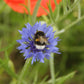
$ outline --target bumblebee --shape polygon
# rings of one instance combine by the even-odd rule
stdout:
[[[45,37],[45,33],[41,31],[37,31],[34,36],[34,43],[36,48],[39,49],[44,49],[45,47],[45,46],[49,44],[48,42],[48,38]]]

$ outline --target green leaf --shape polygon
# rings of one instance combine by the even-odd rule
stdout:
[[[84,19],[84,14],[81,18],[80,16],[80,19],[78,19],[75,21],[74,21],[70,24],[65,27],[59,31],[60,32],[55,33],[55,37],[56,36],[63,33],[70,28],[76,24]]]
[[[16,41],[14,41],[14,42],[8,45],[7,47],[0,49],[0,52],[5,51],[16,44]]]
[[[71,73],[65,76],[61,77],[57,79],[56,80],[57,84],[62,84],[67,80],[73,78],[74,74],[75,76],[76,70],[75,72],[71,72]]]
[[[46,82],[45,82],[48,78],[49,76],[48,75],[44,77],[44,79],[38,84],[46,84]]]
[[[65,81],[69,79],[73,78],[74,74],[75,76],[76,71],[72,72],[70,74],[57,78],[55,81],[56,84],[64,84]],[[52,81],[53,80],[49,80],[48,83],[51,83]]]
[[[12,72],[12,69],[7,65],[9,64],[5,63],[1,58],[0,60],[0,64],[3,68],[12,78],[16,78],[17,80],[17,76],[13,70]]]
[[[4,55],[5,59],[4,57],[5,62],[8,62],[9,60],[8,52],[6,50],[5,52],[5,57]]]

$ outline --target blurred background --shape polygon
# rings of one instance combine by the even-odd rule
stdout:
[[[55,73],[57,78],[64,76],[74,71],[76,71],[76,73],[73,78],[69,79],[68,79],[63,83],[58,83],[61,84],[84,84],[84,0],[69,0],[68,4],[65,5],[67,9],[67,11],[71,11],[69,12],[65,12],[67,13],[63,14],[64,9],[63,11],[64,6],[62,2],[61,1],[60,8],[60,13],[59,17],[56,22],[57,23],[52,23],[52,21],[50,19],[49,15],[44,15],[36,18],[36,21],[40,21],[45,22],[49,25],[53,24],[52,25],[55,31],[57,31],[56,36],[60,36],[58,37],[62,40],[58,42],[58,46],[60,50],[61,54],[60,55],[56,54],[54,54],[54,63]],[[16,48],[20,45],[15,41],[18,39],[20,39],[20,35],[18,31],[19,30],[21,30],[28,21],[29,23],[29,15],[25,14],[18,13],[12,10],[4,1],[5,0],[0,0],[0,84],[16,84],[16,80],[17,79],[13,78],[17,76],[15,74],[19,75],[25,62],[23,55],[19,53],[19,52]],[[50,61],[45,59],[45,63],[43,64],[38,62],[28,67],[28,71],[25,76],[24,79],[28,83],[22,83],[25,84],[33,84],[33,80],[34,82],[37,77],[37,81],[36,84],[45,84],[41,82],[43,80],[47,81],[51,78],[50,73],[49,62]],[[83,18],[83,19],[81,18],[82,16]],[[67,0],[62,0],[65,1]],[[64,32],[63,30],[64,28]],[[35,75],[36,77],[34,77]],[[44,83],[46,84],[48,83]],[[50,82],[49,84],[51,84]]]

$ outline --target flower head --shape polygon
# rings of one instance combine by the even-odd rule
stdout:
[[[28,13],[27,9],[25,8],[25,6],[28,7],[28,0],[4,0],[15,11],[20,13],[25,13],[25,12]],[[49,4],[49,0],[41,0],[40,6],[37,13],[37,16],[47,15],[46,11],[43,8],[45,8],[49,12],[49,10],[47,5]],[[30,13],[33,14],[34,9],[38,0],[30,0]],[[52,11],[54,11],[55,8],[56,6],[55,6],[55,3],[54,0],[51,0],[51,7],[52,7]],[[62,0],[56,0],[58,5]],[[42,7],[44,7],[42,8]]]
[[[21,32],[19,29],[19,31],[22,36],[20,40],[17,40],[17,43],[18,41],[21,45],[17,48],[22,51],[19,52],[24,53],[25,59],[32,57],[32,65],[34,61],[35,63],[36,61],[36,60],[41,62],[44,63],[44,58],[49,59],[50,58],[50,54],[53,53],[58,53],[59,54],[58,50],[60,49],[56,47],[58,40],[59,42],[58,38],[54,38],[54,33],[56,32],[53,32],[53,28],[50,26],[47,27],[46,24],[41,25],[41,22],[38,23],[38,22],[33,26],[32,26],[28,23],[26,24],[26,28],[23,28]]]

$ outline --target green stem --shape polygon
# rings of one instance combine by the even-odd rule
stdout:
[[[22,80],[23,82],[24,77],[26,74],[31,62],[29,61],[32,59],[27,59],[23,68],[20,75],[19,76],[19,80],[18,78],[17,84],[21,84]]]
[[[80,19],[77,19],[77,20],[73,22],[69,25],[65,27],[57,33],[54,35],[56,36],[62,33],[63,33],[68,29],[79,22],[80,21],[84,19],[84,14],[81,18],[80,16]]]
[[[79,0],[78,9],[78,19],[80,19],[81,15],[81,9],[80,2]]]
[[[37,84],[38,76],[38,70],[36,70],[35,76],[33,84]]]
[[[35,7],[33,12],[32,19],[33,24],[35,24],[36,20],[36,16],[38,11],[39,5],[40,7],[41,0],[38,0]]]
[[[29,13],[31,9],[30,6],[30,0],[28,0],[28,5]]]
[[[48,6],[50,14],[50,17],[52,21],[52,23],[55,23],[55,20],[53,16],[53,13],[51,5],[51,0],[49,0],[49,5]]]
[[[55,10],[55,14],[53,15],[56,15],[55,18],[56,16],[55,20],[56,22],[59,18],[60,12],[60,4],[58,5],[56,1],[57,0],[54,0],[56,6]]]
[[[52,58],[50,60],[50,70],[51,74],[52,84],[55,84],[55,77],[54,73],[55,75],[54,68],[54,54],[51,54]]]
[[[67,11],[66,4],[66,0],[62,0],[63,4],[63,14],[65,15]]]

